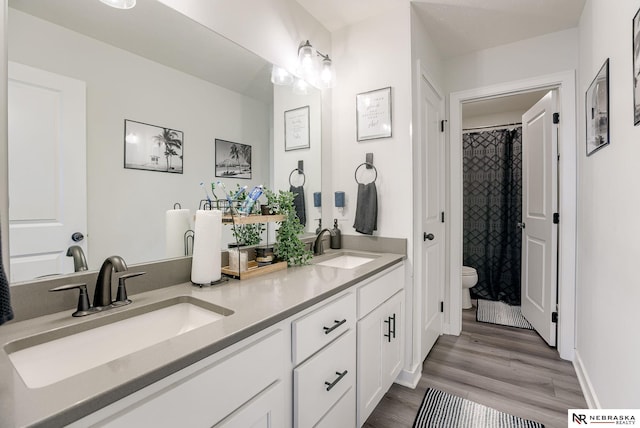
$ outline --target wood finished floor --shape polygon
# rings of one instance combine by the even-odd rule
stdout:
[[[435,388],[514,415],[542,423],[546,428],[567,427],[567,409],[587,407],[572,364],[561,359],[555,349],[549,347],[534,331],[476,322],[474,310],[463,310],[463,330],[460,336],[443,335],[439,338],[423,364],[423,374],[415,390],[394,384],[366,422],[364,428],[411,428],[427,387]]]

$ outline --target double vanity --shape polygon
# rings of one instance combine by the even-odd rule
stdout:
[[[244,281],[232,280],[221,286],[198,288],[186,282],[137,293],[135,278],[128,282],[131,305],[80,318],[71,317],[72,309],[5,325],[0,330],[0,377],[0,426],[101,426],[342,427],[361,426],[400,372],[404,353],[404,255],[340,249],[315,258],[311,265],[291,268]]]

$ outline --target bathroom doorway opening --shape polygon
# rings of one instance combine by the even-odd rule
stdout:
[[[550,75],[458,92],[451,93],[449,106],[450,134],[451,144],[448,145],[448,173],[449,189],[447,203],[450,213],[450,221],[448,225],[449,249],[447,269],[448,273],[447,313],[445,327],[445,332],[456,335],[460,334],[462,327],[462,288],[463,198],[462,146],[463,124],[463,105],[472,103],[539,91],[547,92],[552,89],[558,89],[558,111],[561,121],[558,133],[559,150],[562,154],[559,163],[559,210],[563,220],[559,229],[558,272],[558,350],[562,359],[573,360],[574,351],[575,277],[575,263],[576,245],[575,241],[576,193],[576,117],[575,74],[573,70]]]
[[[552,116],[556,109],[557,91],[545,89],[507,95],[502,97],[469,101],[462,105],[463,199],[463,310],[478,311],[478,319],[487,322],[532,328],[551,346],[556,346],[556,325],[550,317],[557,305],[556,281],[557,239],[557,226],[551,222],[552,212],[557,208],[557,158],[554,153],[557,147],[556,125],[552,124]]]

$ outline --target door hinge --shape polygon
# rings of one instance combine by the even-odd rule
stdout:
[[[445,221],[445,213],[443,212],[441,212],[441,223],[444,223]]]
[[[440,122],[441,127],[439,128],[441,128],[441,132],[445,133],[445,122],[448,120],[441,120],[441,124]]]
[[[559,224],[560,219],[559,214],[560,213],[553,213],[553,224]]]
[[[558,124],[560,121],[560,115],[557,111],[556,113],[553,113],[553,124]]]
[[[440,312],[443,313],[444,311],[444,303],[442,300],[440,303]]]
[[[551,320],[553,323],[557,323],[558,321],[558,312],[552,312]]]

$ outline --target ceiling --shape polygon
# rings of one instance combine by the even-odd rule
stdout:
[[[576,27],[586,0],[413,0],[412,4],[434,42],[444,57],[456,56],[553,32]],[[331,32],[374,16],[378,16],[395,7],[403,0],[297,0],[304,8],[324,25]]]
[[[519,112],[524,112],[530,108],[546,94],[549,90],[536,91],[476,101],[464,103],[462,106],[462,115],[463,119],[467,119],[482,116],[502,113]]]

